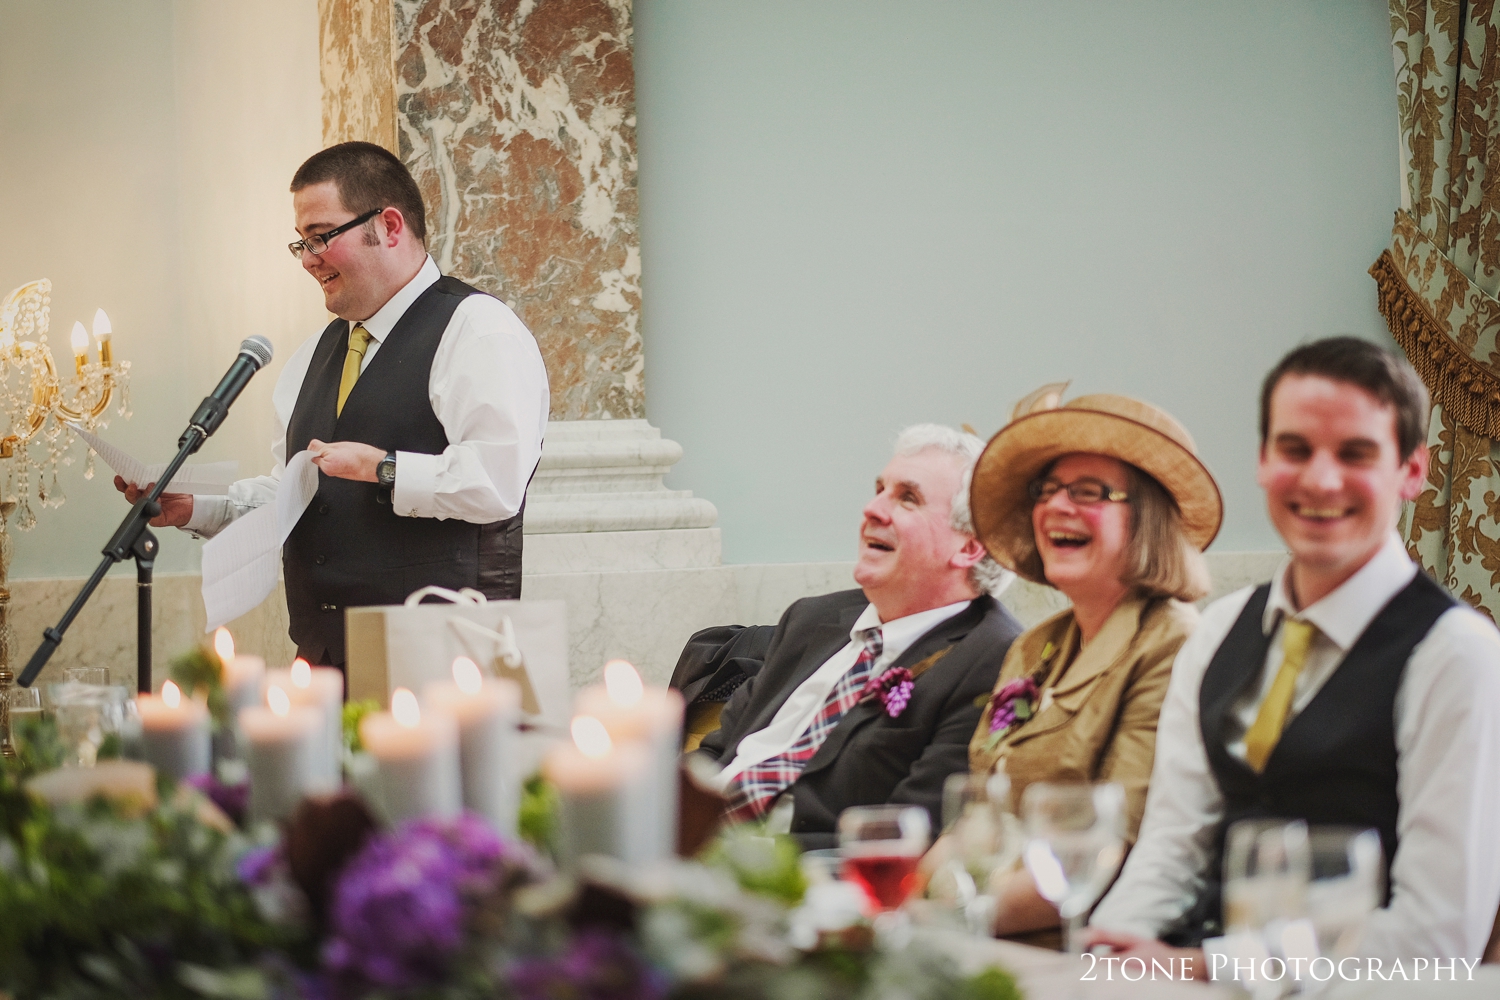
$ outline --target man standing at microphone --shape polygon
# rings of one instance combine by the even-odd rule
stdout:
[[[453,277],[442,276],[425,248],[425,211],[418,186],[398,157],[372,143],[348,142],[321,151],[301,165],[291,182],[297,240],[289,250],[321,287],[334,322],[301,345],[284,366],[273,393],[277,425],[272,475],[238,481],[223,497],[164,494],[157,526],[172,525],[206,538],[262,503],[273,501],[286,460],[305,448],[320,470],[318,492],[284,545],[283,564],[292,639],[308,662],[345,667],[345,608],[397,603],[423,585],[476,588],[494,600],[521,596],[522,513],[527,486],[539,460],[549,407],[547,376],[535,339],[507,305]],[[116,485],[134,502],[137,491],[116,477]]]

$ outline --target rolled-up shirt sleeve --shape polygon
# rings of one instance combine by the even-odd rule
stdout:
[[[392,500],[398,515],[487,523],[513,517],[521,508],[529,480],[539,460],[549,404],[548,378],[535,339],[509,308],[489,295],[474,295],[461,303],[434,358],[429,392],[434,411],[451,443],[438,455],[398,452]]]

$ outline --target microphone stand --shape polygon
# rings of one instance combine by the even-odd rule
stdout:
[[[62,641],[64,634],[112,567],[132,557],[137,565],[138,692],[149,693],[152,688],[152,572],[160,544],[147,523],[161,512],[159,497],[184,462],[201,447],[209,433],[196,421],[179,438],[179,452],[159,476],[152,489],[135,503],[103,550],[103,559],[56,626],[44,630],[44,638],[17,681],[20,686],[29,688]]]

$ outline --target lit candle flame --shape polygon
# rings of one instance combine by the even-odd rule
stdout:
[[[75,321],[71,335],[71,344],[75,356],[83,356],[87,354],[89,343],[88,334],[81,322]]]
[[[291,703],[288,694],[278,685],[271,685],[267,692],[267,702],[272,713],[279,717],[285,717],[290,711]]]
[[[172,681],[168,680],[163,685],[161,692],[161,699],[164,705],[170,708],[176,708],[180,706],[182,696],[180,688]]]
[[[293,685],[299,688],[310,688],[312,681],[311,667],[305,659],[299,658],[295,659],[290,670],[290,678]]]
[[[480,692],[483,682],[482,675],[476,663],[467,657],[459,656],[453,661],[452,672],[455,683],[459,690],[465,694],[472,695]]]
[[[624,660],[616,659],[606,663],[604,667],[604,682],[610,700],[621,707],[631,707],[640,703],[644,694],[643,684],[638,673],[630,663]]]
[[[612,747],[612,741],[604,725],[599,719],[584,714],[572,719],[571,730],[574,741],[578,748],[585,756],[598,760],[608,755]]]
[[[214,644],[215,650],[223,666],[228,667],[235,657],[234,639],[226,627],[220,627],[215,631]]]
[[[104,310],[101,308],[96,311],[92,324],[93,334],[96,340],[102,343],[109,340],[112,333],[112,327],[109,319]]]
[[[412,691],[403,687],[399,687],[392,693],[391,712],[397,723],[405,727],[412,728],[416,727],[420,721],[420,711],[417,699]]]

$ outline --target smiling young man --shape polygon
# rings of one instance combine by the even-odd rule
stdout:
[[[850,806],[894,802],[924,806],[938,819],[943,781],[952,773],[967,770],[967,748],[984,700],[1021,625],[994,598],[1011,576],[993,563],[973,535],[968,508],[967,477],[984,444],[976,437],[935,425],[919,425],[903,431],[863,513],[854,578],[861,588],[797,601],[781,616],[760,671],[736,691],[720,716],[720,728],[705,737],[697,753],[721,765],[720,778],[733,820],[771,818],[772,827],[791,831],[807,846],[832,846],[838,813]],[[912,679],[908,701],[881,699],[881,682],[906,678]]]
[[[1354,955],[1384,960],[1480,958],[1500,906],[1500,639],[1490,621],[1457,601],[1412,564],[1395,531],[1402,502],[1413,499],[1425,485],[1427,394],[1409,365],[1387,351],[1355,338],[1333,338],[1293,350],[1270,372],[1262,388],[1258,476],[1272,522],[1288,547],[1290,560],[1269,584],[1236,592],[1211,606],[1177,658],[1158,730],[1158,749],[1140,838],[1117,883],[1092,916],[1093,940],[1124,955],[1159,956],[1169,949],[1157,939],[1223,956],[1236,949],[1223,938],[1221,883],[1225,831],[1234,821],[1281,818],[1378,830],[1388,866],[1388,899],[1368,920]],[[1200,951],[1175,954],[1193,958],[1200,977],[1213,970]]]
[[[419,189],[404,165],[385,148],[351,141],[318,152],[299,168],[291,184],[297,240],[289,250],[321,288],[334,322],[301,345],[284,366],[272,395],[277,425],[272,475],[237,482],[224,497],[163,495],[163,515],[152,524],[176,525],[203,536],[214,535],[243,513],[274,499],[286,460],[305,448],[321,470],[318,492],[284,546],[283,557],[291,636],[309,662],[344,666],[344,610],[351,606],[393,604],[425,585],[478,589],[495,599],[520,595],[522,516],[527,485],[539,459],[549,404],[547,377],[535,340],[507,305],[454,278],[442,276],[425,247],[425,211]]]

